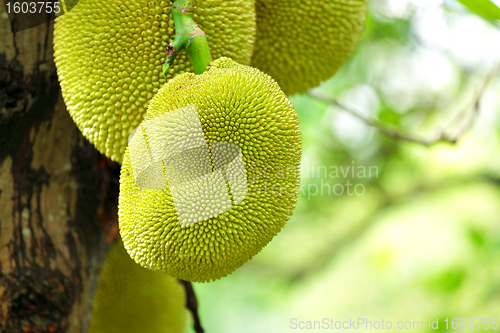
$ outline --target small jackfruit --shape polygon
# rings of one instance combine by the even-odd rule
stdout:
[[[256,0],[257,30],[254,52],[251,65],[272,76],[280,85],[284,92],[288,95],[305,92],[334,75],[352,53],[364,29],[367,7],[367,0],[292,0]]]
[[[209,70],[201,75],[187,73],[177,76],[160,89],[149,105],[145,119],[139,128],[132,133],[130,143],[125,154],[121,171],[119,202],[119,220],[120,232],[126,249],[133,259],[144,267],[161,271],[184,280],[202,282],[219,279],[242,265],[260,251],[281,229],[292,214],[298,196],[301,149],[301,138],[299,120],[293,106],[274,80],[269,76],[254,68],[238,64],[226,57],[212,62]]]
[[[186,298],[184,289],[178,280],[169,276],[143,268],[132,260],[126,251],[120,239],[113,246],[104,262],[100,275],[90,322],[89,333],[175,333],[185,332],[188,315],[185,305]]]
[[[99,151],[115,161],[121,162],[131,130],[137,127],[144,116],[148,102],[165,82],[161,69],[166,57],[165,50],[175,36],[174,23],[171,13],[171,1],[98,0],[80,0],[73,9],[55,20],[54,35],[54,57],[63,97],[71,116],[84,135]],[[198,0],[194,20],[205,31],[213,57],[228,56],[243,64],[250,64],[255,34],[255,12],[253,0]],[[167,73],[167,80],[178,74],[193,71],[190,61],[185,53],[181,52]]]

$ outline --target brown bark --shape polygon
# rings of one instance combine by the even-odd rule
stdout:
[[[0,4],[0,267],[0,332],[87,332],[93,297],[101,262],[109,248],[108,244],[117,230],[116,215],[119,167],[102,156],[83,138],[65,109],[52,57],[52,36],[53,22],[12,34],[9,22],[4,16],[5,8]]]

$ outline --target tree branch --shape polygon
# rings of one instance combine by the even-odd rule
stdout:
[[[194,329],[196,333],[204,333],[204,329],[202,328],[198,312],[198,302],[193,288],[191,282],[186,281],[182,280],[179,279],[180,283],[184,286],[186,293],[186,307],[192,314],[194,321]]]
[[[328,96],[317,89],[313,89],[309,91],[309,95],[313,97],[333,104],[359,119],[369,126],[376,128],[382,133],[395,139],[415,142],[426,146],[430,146],[442,142],[454,144],[471,128],[479,112],[480,103],[486,88],[489,84],[498,74],[500,67],[496,67],[490,71],[481,84],[474,96],[473,103],[460,115],[465,114],[465,121],[464,119],[453,134],[448,134],[446,129],[439,129],[433,137],[429,138],[425,138],[415,134],[401,132],[396,129],[391,128],[377,119],[372,118],[353,108],[343,104],[333,97]]]

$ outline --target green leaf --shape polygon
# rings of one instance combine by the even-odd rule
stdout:
[[[500,8],[496,4],[489,0],[457,0],[465,6],[472,12],[486,19],[500,20]]]

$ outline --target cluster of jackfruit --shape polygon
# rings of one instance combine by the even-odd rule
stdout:
[[[119,205],[119,225],[125,248],[134,260],[145,267],[190,281],[206,281],[215,280],[232,272],[256,254],[279,232],[291,215],[298,197],[301,138],[299,121],[293,106],[278,85],[271,77],[252,67],[241,65],[227,58],[221,58],[212,62],[209,70],[200,75],[186,73],[177,76],[161,88],[149,104],[144,124],[140,126],[125,154],[121,171]],[[173,160],[154,142],[167,142],[166,152],[172,152]],[[137,180],[142,174],[159,180],[151,183]],[[166,122],[164,116],[171,116]]]
[[[74,8],[56,19],[54,38],[55,61],[65,103],[72,117],[87,139],[100,151],[115,161],[121,162],[129,134],[142,120],[149,101],[164,83],[178,74],[193,71],[185,52],[181,52],[167,74],[166,80],[162,76],[161,67],[165,60],[165,49],[175,36],[174,25],[169,1],[153,0],[147,1],[123,0],[80,0]],[[194,20],[206,34],[214,60],[224,55],[244,65],[251,65],[272,76],[287,95],[299,92],[304,92],[333,75],[351,54],[363,30],[367,4],[367,0],[230,0],[226,1],[210,0],[197,0]]]
[[[132,260],[124,248],[122,241],[118,240],[111,249],[103,265],[99,279],[90,324],[89,333],[175,333],[184,332],[187,322],[188,315],[185,305],[186,298],[184,289],[178,280],[169,276],[143,268]]]
[[[63,97],[70,114],[87,139],[109,158],[122,163],[119,203],[119,225],[122,239],[112,249],[102,269],[89,333],[131,332],[182,332],[186,323],[185,294],[175,277],[190,281],[210,281],[226,276],[255,255],[278,233],[292,214],[298,196],[301,137],[298,116],[286,95],[306,91],[333,75],[352,53],[363,29],[367,0],[197,0],[194,20],[206,35],[214,61],[206,72],[196,76],[185,53],[181,52],[164,77],[161,72],[167,46],[176,37],[170,1],[153,0],[81,0],[71,10],[56,19],[54,37],[54,54]]]

